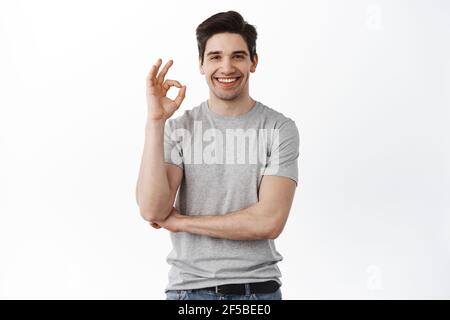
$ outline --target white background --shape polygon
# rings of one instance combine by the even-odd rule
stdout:
[[[135,200],[135,188],[143,145],[146,110],[145,77],[156,58],[175,60],[167,77],[187,85],[187,96],[176,117],[208,98],[208,87],[198,68],[195,29],[204,19],[220,11],[235,10],[257,28],[258,71],[251,75],[250,96],[294,119],[300,130],[300,182],[287,226],[275,245],[284,258],[281,264],[284,299],[383,299],[450,298],[450,113],[450,4],[446,1],[167,1],[0,1],[0,299],[51,299],[163,299],[169,265],[164,261],[171,248],[168,231],[152,229],[140,216]]]

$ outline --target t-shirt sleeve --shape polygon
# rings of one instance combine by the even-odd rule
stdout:
[[[269,157],[263,175],[283,176],[292,179],[298,186],[298,169],[299,147],[300,141],[299,132],[295,123],[293,120],[288,120],[281,125],[278,129],[274,129]]]
[[[165,122],[164,135],[164,158],[165,162],[176,165],[182,169],[184,169],[183,155],[182,144],[182,140],[177,134],[173,120],[169,120]]]

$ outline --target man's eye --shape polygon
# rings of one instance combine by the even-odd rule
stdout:
[[[244,56],[242,55],[236,55],[238,56],[234,56],[239,59],[244,59]],[[221,58],[219,56],[215,56],[210,59],[212,60]]]

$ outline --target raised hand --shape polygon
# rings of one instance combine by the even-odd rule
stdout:
[[[158,71],[162,63],[162,59],[158,59],[156,63],[152,67],[147,77],[147,93],[148,115],[148,120],[166,120],[171,117],[174,112],[179,108],[185,96],[186,86],[182,86],[178,81],[174,80],[164,79],[169,69],[173,63],[173,60],[169,60],[158,74]],[[165,97],[171,86],[174,86],[180,89],[175,100]]]

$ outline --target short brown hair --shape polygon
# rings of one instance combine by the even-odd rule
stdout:
[[[208,39],[214,35],[220,33],[233,33],[241,35],[246,42],[250,55],[251,62],[256,54],[256,46],[257,32],[255,26],[248,24],[238,12],[234,11],[228,11],[226,12],[222,12],[215,14],[204,21],[197,27],[196,32],[197,42],[199,53],[199,57],[201,60],[201,64],[203,64],[206,45]]]

